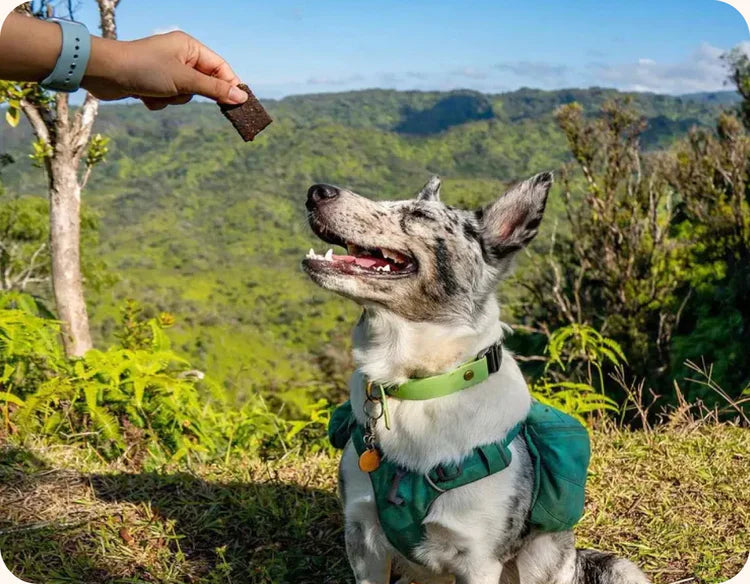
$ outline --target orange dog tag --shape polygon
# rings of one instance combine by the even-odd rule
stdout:
[[[369,473],[375,471],[380,465],[381,458],[379,452],[374,449],[372,450],[366,450],[360,455],[358,464],[361,471]]]

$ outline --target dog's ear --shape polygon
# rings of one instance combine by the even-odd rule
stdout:
[[[484,246],[490,263],[499,263],[513,255],[531,241],[536,235],[544,212],[548,194],[553,180],[552,172],[544,172],[517,184],[496,201],[478,212]]]
[[[440,190],[441,182],[440,177],[434,174],[417,195],[417,200],[422,201],[439,201],[440,197]]]

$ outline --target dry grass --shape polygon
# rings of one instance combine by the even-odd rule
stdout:
[[[340,514],[335,496],[335,460],[325,456],[269,462],[246,458],[186,470],[167,469],[162,473],[135,473],[103,463],[84,450],[27,443],[24,448],[7,446],[0,453],[0,549],[9,568],[23,579],[40,584],[63,582],[109,583],[128,582],[190,583],[351,582],[344,554]],[[587,512],[577,531],[580,544],[619,552],[642,565],[655,582],[665,584],[692,577],[697,582],[724,581],[738,572],[750,548],[750,431],[730,426],[704,425],[685,430],[672,428],[649,433],[612,430],[595,432]]]
[[[661,428],[651,433],[612,430],[594,434],[592,466],[588,486],[587,512],[577,530],[579,545],[616,551],[636,561],[655,582],[666,583],[692,578],[699,582],[725,581],[739,572],[750,549],[750,430],[724,425],[701,425],[688,430]]]

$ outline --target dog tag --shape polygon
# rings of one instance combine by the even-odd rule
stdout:
[[[374,449],[370,450],[366,450],[359,456],[359,467],[361,471],[369,473],[375,471],[380,465],[381,458],[379,452]]]

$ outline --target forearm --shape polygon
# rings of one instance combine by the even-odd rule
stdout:
[[[126,76],[128,64],[127,53],[130,42],[120,41],[91,36],[91,51],[89,61],[81,85],[84,89],[90,89],[102,85],[111,84],[113,79]]]
[[[196,93],[223,103],[232,104],[245,103],[248,94],[235,86],[241,81],[224,60],[197,40],[182,32],[174,32],[125,42],[92,36],[90,56],[80,85],[99,99],[112,100],[131,96],[141,98],[149,108],[158,109],[172,103],[186,103]],[[62,49],[63,35],[58,24],[13,13],[6,19],[0,32],[0,79],[15,81],[39,82],[48,77],[55,67]]]
[[[0,32],[0,79],[19,81],[39,81],[45,78],[53,69],[60,53],[62,38],[59,25],[12,12],[5,21]]]
[[[11,13],[3,25],[0,35],[0,79],[37,82],[45,78],[53,70],[61,49],[62,37],[59,25],[16,13]],[[82,83],[84,87],[89,83],[102,83],[116,75],[119,64],[127,43],[91,36],[91,53]]]

